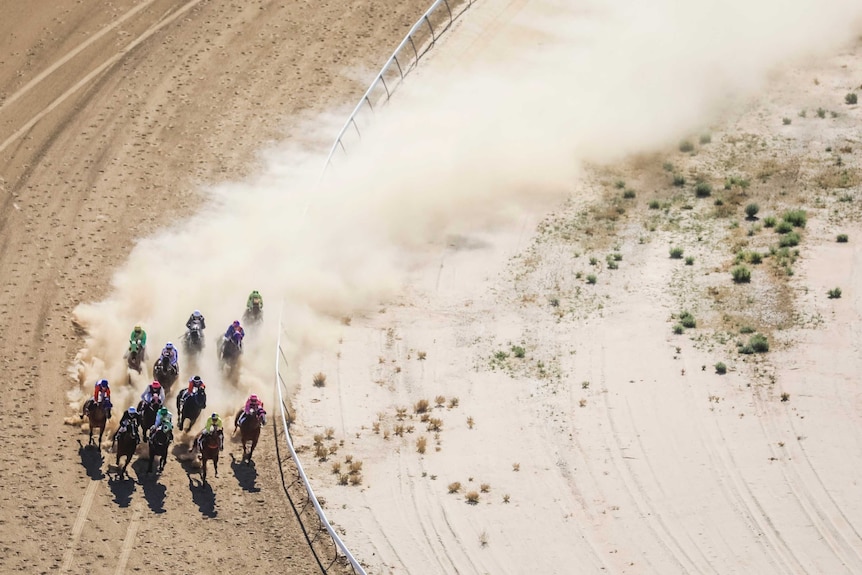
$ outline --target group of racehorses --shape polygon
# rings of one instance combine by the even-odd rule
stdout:
[[[152,474],[155,460],[159,459],[156,472],[161,473],[167,461],[168,449],[173,439],[173,435],[169,427],[160,426],[147,436],[149,431],[155,420],[155,410],[151,404],[144,404],[140,414],[143,443],[148,443],[148,463],[147,472]],[[242,461],[251,465],[253,453],[259,439],[262,422],[262,417],[257,411],[253,411],[239,424],[235,423],[234,434],[239,429],[243,451]],[[119,479],[126,476],[126,470],[137,449],[139,440],[131,426],[126,426],[115,435],[112,445],[116,444],[116,464]],[[216,432],[202,435],[201,450],[201,480],[206,481],[208,461],[212,461],[215,474],[218,478],[218,463],[220,447],[220,438]],[[106,425],[106,410],[99,402],[89,406],[88,413],[90,432],[89,445],[96,445],[101,449],[101,441]],[[93,440],[93,428],[100,428],[98,443]],[[193,442],[189,452],[195,448]],[[126,457],[121,466],[120,459]],[[234,422],[239,421],[239,413]]]

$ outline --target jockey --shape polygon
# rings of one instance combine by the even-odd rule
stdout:
[[[244,338],[244,330],[240,324],[240,320],[235,320],[227,329],[224,335],[224,340],[230,340],[234,335],[236,333],[240,334],[240,343],[243,336]]]
[[[140,324],[136,324],[134,328],[130,335],[130,348],[136,346],[142,349],[146,347],[147,338],[147,334],[142,328]]]
[[[98,404],[104,401],[104,407],[107,419],[111,419],[111,407],[112,407],[110,399],[111,393],[109,386],[108,380],[102,379],[95,384],[94,391],[93,402]]]
[[[173,428],[172,419],[172,415],[170,411],[165,407],[161,407],[156,414],[156,418],[154,424],[150,430],[154,431],[160,427],[160,426],[165,425],[168,431]]]
[[[241,425],[248,415],[249,415],[255,410],[261,418],[261,424],[265,426],[266,414],[263,404],[256,394],[251,394],[247,400],[237,423],[237,425]]]
[[[199,375],[195,375],[195,376],[189,379],[187,393],[187,397],[197,392],[198,390],[207,388]]]
[[[165,392],[159,381],[153,381],[145,390],[141,396],[141,400],[146,404],[153,402],[154,398],[157,398],[160,405],[164,403],[165,399]]]
[[[202,451],[201,447],[203,440],[203,436],[214,432],[218,433],[220,444],[220,450],[223,450],[223,443],[224,439],[223,430],[223,421],[217,413],[213,413],[207,420],[204,430],[201,432],[201,436],[198,440],[198,447],[199,451]]]
[[[111,440],[115,442],[117,435],[127,430],[127,429],[131,431],[137,443],[140,441],[138,427],[140,423],[140,417],[135,407],[131,406],[123,415],[119,423],[119,428]]]
[[[186,323],[187,329],[191,330],[194,325],[198,324],[203,331],[206,327],[204,317],[199,310],[195,310],[190,316]]]
[[[247,302],[247,311],[252,312],[254,306],[257,305],[258,309],[262,311],[263,307],[263,302],[262,297],[257,290],[253,290],[248,297]]]
[[[161,353],[161,356],[166,356],[170,358],[171,367],[178,371],[178,351],[175,347],[171,342],[167,342]]]

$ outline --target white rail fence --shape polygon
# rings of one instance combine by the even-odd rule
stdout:
[[[410,30],[384,65],[363,95],[339,132],[331,148],[326,160],[324,171],[329,167],[337,151],[346,152],[346,140],[351,135],[357,139],[361,139],[361,126],[364,116],[372,115],[375,110],[389,101],[397,88],[411,71],[415,69],[421,59],[451,27],[458,18],[478,0],[436,0]]]
[[[413,26],[384,65],[349,116],[339,133],[326,159],[324,171],[331,165],[333,158],[338,151],[346,153],[348,147],[344,144],[349,132],[357,138],[361,138],[362,115],[370,114],[390,100],[395,91],[409,73],[416,68],[421,59],[452,26],[457,19],[478,0],[436,0]],[[299,479],[302,483],[322,525],[328,533],[336,547],[352,566],[354,573],[368,575],[349,550],[330,524],[314,492],[295,450],[290,433],[289,423],[291,419],[287,402],[288,388],[285,377],[288,361],[281,343],[282,329],[280,323],[276,348],[275,369],[275,394],[288,451],[296,467]]]

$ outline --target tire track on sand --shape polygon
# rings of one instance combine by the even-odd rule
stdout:
[[[134,546],[136,536],[140,523],[142,512],[142,506],[139,500],[135,505],[132,518],[129,525],[126,536],[121,549],[121,552],[115,572],[115,575],[121,575],[125,572],[127,563]]]
[[[87,488],[73,527],[69,545],[65,553],[60,573],[68,573],[71,569],[74,558],[74,552],[80,537],[99,485],[100,481],[91,480]]]
[[[164,27],[171,23],[203,0],[193,0],[167,16],[156,24],[152,26],[118,52],[82,78],[75,84],[59,96],[0,144],[0,152],[6,149],[9,145],[29,131],[33,126],[55,109],[67,99],[86,85],[94,78],[121,60],[125,55]]]

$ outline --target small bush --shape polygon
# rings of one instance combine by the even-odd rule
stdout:
[[[414,406],[414,411],[419,414],[426,413],[429,409],[430,405],[428,399],[420,399]]]
[[[686,328],[696,328],[696,320],[692,314],[687,311],[683,311],[679,316],[680,323]]]
[[[435,407],[441,407],[445,404],[446,400],[445,396],[441,395],[439,395],[435,397]]]
[[[694,147],[693,143],[687,140],[684,140],[680,142],[679,146],[679,150],[684,153],[688,153],[693,151]]]
[[[590,265],[592,266],[596,266],[598,263],[598,259],[595,257],[590,257],[589,262]]]
[[[674,166],[672,163],[668,162],[664,162],[662,166],[663,170],[669,172],[673,172],[674,170]]]
[[[480,497],[478,492],[474,491],[469,491],[471,492],[466,493],[465,497],[466,501],[470,504],[475,505],[478,503]]]
[[[715,364],[715,369],[717,374],[724,374],[727,372],[727,368],[725,364],[723,362],[719,362]]]
[[[626,184],[625,181],[621,180],[617,180],[614,185],[617,189],[621,189],[625,188]]]
[[[525,348],[524,348],[520,346],[513,346],[512,349],[513,356],[520,359],[525,357]]]
[[[783,215],[783,220],[789,223],[795,227],[804,228],[807,222],[807,214],[804,210],[798,209],[796,210],[791,210],[787,212]]]
[[[780,400],[781,402],[785,402],[789,401],[790,396],[789,393],[785,392],[782,392],[780,396]]]
[[[731,271],[732,278],[735,283],[746,283],[750,282],[751,276],[751,272],[747,266],[743,265],[736,265]]]
[[[800,237],[797,232],[793,231],[782,236],[779,241],[779,247],[793,247],[798,245],[800,241]]]
[[[857,99],[857,94],[852,92],[847,94],[846,93],[845,100],[846,104],[850,105],[854,105],[857,104],[858,98]]]
[[[660,207],[660,203],[659,201],[654,199],[650,201],[648,205],[649,209],[659,209]]]
[[[767,339],[764,335],[760,334],[755,334],[750,337],[749,344],[755,353],[763,353],[768,352],[769,348],[769,344]]]
[[[696,197],[700,198],[709,197],[712,192],[712,186],[707,182],[699,182],[696,184],[695,191]]]
[[[453,482],[448,485],[448,490],[449,494],[456,493],[461,489],[461,485],[460,482]]]
[[[595,274],[587,274],[586,279],[587,283],[592,285],[597,283],[597,278]]]
[[[750,326],[744,326],[740,328],[740,333],[743,334],[750,334],[755,332],[754,328]]]
[[[830,299],[836,299],[841,297],[842,293],[841,287],[837,287],[832,289],[827,292]]]
[[[426,452],[427,446],[427,438],[424,436],[419,436],[416,441],[416,448],[418,453],[423,454]]]
[[[783,125],[790,125],[792,122],[791,118],[787,117],[783,117],[782,120]]]
[[[768,216],[763,219],[763,223],[764,227],[769,228],[775,227],[777,221],[775,217],[771,216]]]
[[[839,234],[837,237],[837,242],[840,243],[847,243],[849,238],[847,234]]]
[[[793,230],[793,225],[789,222],[783,220],[776,225],[775,231],[780,234],[784,234],[788,233]]]
[[[820,107],[816,110],[816,114],[818,118],[825,118],[826,114],[826,110],[824,108]]]
[[[692,256],[686,256],[685,259],[685,265],[691,266],[694,262],[694,257]]]
[[[685,185],[686,181],[685,177],[683,175],[679,174],[675,174],[674,173],[672,182],[674,187],[681,187]]]
[[[317,387],[321,387],[325,386],[326,380],[326,376],[323,372],[319,372],[313,375],[313,385]]]
[[[705,133],[707,134],[702,134],[699,138],[699,143],[703,145],[711,143],[711,134]]]
[[[633,199],[637,196],[635,190],[630,189],[626,189],[623,194],[623,198],[626,199]]]
[[[678,323],[678,324],[674,325],[673,329],[673,333],[679,335],[683,333],[684,333],[684,327],[683,325]]]
[[[756,265],[762,263],[762,254],[759,252],[750,252],[748,255],[748,261],[751,263]]]
[[[670,257],[672,259],[681,259],[683,256],[684,251],[683,248],[679,247],[671,247],[669,251]]]
[[[755,219],[756,214],[759,212],[759,205],[755,203],[749,203],[745,208],[745,212],[748,219],[751,220]]]

